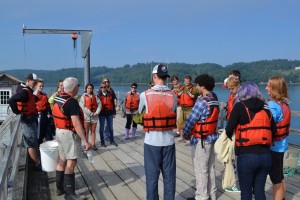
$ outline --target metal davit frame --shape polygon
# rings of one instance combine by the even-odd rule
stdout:
[[[85,61],[84,74],[84,85],[86,85],[88,83],[90,83],[90,47],[92,36],[92,30],[77,30],[57,29],[28,29],[24,27],[23,28],[23,34],[67,34],[71,35],[72,34],[76,34],[81,35],[81,54]]]

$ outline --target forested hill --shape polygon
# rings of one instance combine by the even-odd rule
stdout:
[[[181,63],[171,63],[167,64],[170,75],[177,75],[180,79],[181,83],[185,75],[191,75],[194,79],[198,74],[207,73],[213,76],[217,82],[222,83],[224,79],[233,68],[241,71],[243,81],[247,80],[257,83],[266,82],[270,76],[282,76],[290,83],[300,83],[300,69],[294,69],[300,66],[300,61],[294,60],[277,59],[279,60],[267,60],[245,63],[244,62],[236,63],[224,67],[220,65],[212,63],[193,64]],[[131,66],[127,65],[116,68],[103,66],[101,67],[91,67],[90,72],[90,78],[92,83],[97,84],[101,81],[103,77],[107,77],[111,80],[112,84],[126,84],[134,82],[147,84],[150,81],[152,68],[158,63],[139,63]],[[72,76],[78,78],[82,84],[83,80],[84,74],[84,68],[69,68],[57,70],[41,70],[19,69],[2,71],[18,78],[23,81],[28,73],[36,73],[40,77],[44,79],[47,84],[56,84],[57,80]],[[0,68],[5,69],[5,66]]]

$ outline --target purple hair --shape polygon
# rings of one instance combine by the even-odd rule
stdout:
[[[249,82],[245,82],[240,88],[238,92],[237,101],[238,102],[246,100],[252,98],[258,98],[264,101],[266,100],[260,92],[258,87],[255,83]]]

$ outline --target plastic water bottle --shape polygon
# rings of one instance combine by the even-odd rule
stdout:
[[[86,154],[88,158],[89,163],[94,163],[93,154],[92,155],[92,150],[87,151],[87,154]]]

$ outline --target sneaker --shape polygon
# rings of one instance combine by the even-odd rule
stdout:
[[[190,146],[190,141],[188,139],[185,143],[185,146]]]
[[[227,192],[240,192],[240,188],[237,186],[233,186],[231,187],[230,187],[223,189]]]
[[[116,146],[117,146],[119,145],[114,142],[112,142],[109,144]]]
[[[176,139],[177,144],[178,143],[181,142],[185,142],[185,140],[179,137],[179,138]]]

